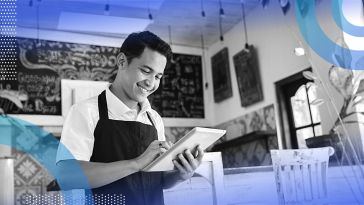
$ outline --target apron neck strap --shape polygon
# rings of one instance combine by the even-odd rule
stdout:
[[[100,119],[108,119],[108,112],[106,98],[106,91],[103,91],[98,97],[98,106]]]

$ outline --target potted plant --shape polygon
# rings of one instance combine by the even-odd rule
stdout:
[[[336,119],[334,119],[334,123],[328,134],[316,137],[306,139],[306,145],[310,148],[316,147],[331,146],[335,148],[336,153],[334,158],[341,160],[343,156],[342,153],[345,152],[350,156],[354,156],[353,161],[360,162],[359,158],[355,159],[358,155],[356,152],[355,144],[353,143],[354,139],[350,139],[352,134],[348,131],[347,126],[354,125],[359,129],[358,125],[364,123],[361,119],[364,115],[364,112],[358,111],[356,110],[356,106],[364,102],[364,100],[361,95],[364,94],[364,89],[360,88],[361,76],[354,78],[354,74],[352,70],[346,68],[350,68],[351,58],[350,53],[346,53],[342,51],[336,51],[333,55],[334,60],[336,60],[338,66],[332,65],[329,70],[328,74],[330,83],[343,98],[343,103],[340,110],[336,108],[332,98],[328,91],[324,90],[336,115]],[[313,81],[317,85],[321,85],[321,88],[327,89],[326,88],[322,81],[318,77],[314,72],[306,71],[302,73],[305,78]],[[319,105],[325,102],[321,99],[316,99],[310,104]]]

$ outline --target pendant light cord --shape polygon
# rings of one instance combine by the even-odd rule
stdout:
[[[242,9],[242,14],[243,22],[245,37],[245,43],[246,41],[245,46],[247,49],[248,45],[248,36],[247,31],[246,20],[245,9],[244,2],[241,3]]]

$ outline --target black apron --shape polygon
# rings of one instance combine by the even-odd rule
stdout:
[[[110,120],[108,117],[108,111],[105,90],[98,97],[99,120],[94,131],[94,146],[92,155],[90,161],[95,162],[103,162],[107,163],[116,161],[133,159],[141,155],[146,149],[151,142],[158,139],[157,131],[147,111],[147,115],[153,126],[134,121],[128,121]],[[92,189],[93,196],[112,195],[116,194],[125,196],[125,205],[163,205],[162,172],[137,172],[107,185],[98,188]]]

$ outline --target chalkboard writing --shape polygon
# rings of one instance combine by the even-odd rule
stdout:
[[[106,81],[112,82],[116,75],[116,57],[120,48],[80,44],[50,41],[31,39],[17,38],[17,81],[0,81],[0,108],[4,109],[7,114],[30,114],[53,115],[61,115],[61,94],[60,83],[61,79],[68,79]],[[181,117],[204,118],[201,58],[200,56],[174,54],[174,62],[170,68],[165,70],[165,74],[162,80],[159,90],[154,94],[150,98],[152,106],[164,117]],[[13,103],[9,100],[15,98],[19,103]],[[22,108],[19,108],[18,104],[22,104]]]
[[[41,40],[18,38],[16,50],[17,56],[17,81],[1,81],[0,84],[0,107],[5,108],[5,112],[11,114],[30,114],[53,115],[61,115],[61,79],[102,80],[107,81],[111,79],[115,76],[116,71],[115,67],[116,63],[116,56],[118,52],[118,48],[96,46],[49,41]],[[17,99],[21,98],[21,102],[22,108],[11,103],[9,103],[9,95],[1,95],[4,92],[8,94],[13,98]]]
[[[173,60],[170,68],[165,69],[161,84],[158,90],[153,94],[149,98],[154,109],[164,117],[187,118],[204,118],[204,109],[202,71],[201,56],[181,54],[173,54]]]

